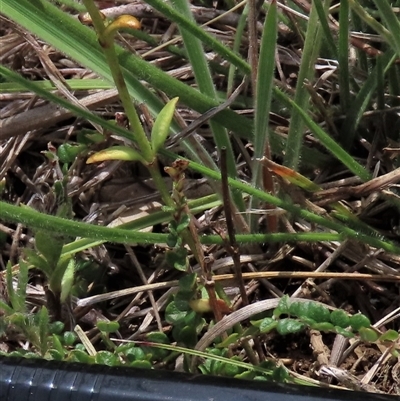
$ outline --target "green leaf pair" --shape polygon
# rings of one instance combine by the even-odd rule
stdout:
[[[176,96],[165,105],[157,117],[153,126],[151,134],[151,146],[153,154],[153,159],[155,158],[160,148],[162,148],[168,136],[176,105],[179,99]],[[114,146],[96,153],[87,159],[87,164],[109,160],[139,161],[145,165],[147,164],[141,153],[131,147],[125,146]]]

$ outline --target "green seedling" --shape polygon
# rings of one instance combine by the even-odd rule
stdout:
[[[263,319],[250,322],[253,326],[258,328],[259,333],[268,333],[275,330],[278,334],[283,335],[298,333],[307,329],[311,329],[329,333],[330,332],[342,335],[346,337],[351,338],[358,336],[360,340],[369,343],[379,343],[388,345],[393,348],[393,353],[397,354],[399,333],[393,330],[389,330],[383,334],[372,327],[369,319],[364,315],[360,313],[353,315],[348,315],[344,310],[338,309],[332,311],[319,303],[311,301],[305,302],[301,302],[291,301],[288,296],[284,296],[281,300],[278,306],[273,312],[273,317],[267,317]]]

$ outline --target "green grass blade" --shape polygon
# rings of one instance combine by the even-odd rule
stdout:
[[[392,8],[388,1],[374,0],[374,2],[378,9],[382,18],[385,22],[390,32],[390,43],[395,51],[400,57],[400,22],[398,16],[394,13]]]
[[[351,101],[350,96],[350,88],[349,81],[350,83],[349,72],[349,7],[348,0],[342,0],[340,4],[339,23],[338,61],[339,63],[339,82],[340,100],[341,104],[342,112],[346,113],[349,107]]]
[[[81,90],[110,89],[114,87],[111,83],[101,79],[96,78],[94,79],[66,79],[66,83],[71,90]],[[0,84],[0,93],[14,93],[26,91],[25,87],[16,84],[12,82],[4,82]],[[42,88],[48,90],[57,90],[54,84],[50,81],[34,81]]]
[[[320,24],[324,34],[325,38],[324,44],[326,43],[329,48],[330,53],[332,58],[338,59],[338,50],[333,37],[329,24],[326,12],[325,13],[324,6],[321,0],[314,0],[313,4],[315,5],[318,15]]]
[[[366,8],[362,6],[358,1],[354,0],[348,0],[350,6],[355,13],[367,24],[372,28],[383,38],[396,49],[396,42],[393,41],[393,37],[390,31],[385,27],[366,11]],[[378,0],[378,4],[383,3],[387,3],[387,0]]]
[[[345,149],[350,149],[355,139],[357,127],[362,117],[362,116],[370,102],[377,85],[377,77],[378,71],[376,67],[370,72],[364,84],[354,99],[353,99],[348,112],[341,128],[342,134],[342,144]],[[382,57],[382,64],[384,67],[384,73],[388,70],[396,58],[391,51],[387,51]]]
[[[179,26],[184,43],[193,71],[200,92],[212,98],[217,98],[217,95],[209,67],[202,44],[193,34],[181,26]],[[228,173],[232,178],[237,175],[235,159],[230,139],[225,128],[211,120],[210,126],[219,154],[224,146],[227,150],[227,163]],[[172,5],[185,16],[188,21],[194,22],[187,0],[172,0]],[[240,211],[244,209],[242,198],[239,193],[235,198],[235,203],[240,207]]]
[[[273,81],[275,66],[275,57],[277,34],[277,6],[274,0],[270,6],[265,22],[261,41],[259,61],[257,76],[257,81],[255,105],[255,127],[253,143],[254,147],[254,156],[255,160],[252,171],[253,177],[253,185],[256,186],[260,184],[260,163],[256,160],[264,156],[265,147],[269,140],[269,133],[268,129],[269,123],[269,115],[273,90]]]
[[[243,41],[245,28],[246,28],[248,15],[249,11],[249,7],[247,3],[241,14],[236,29],[233,46],[233,50],[236,54],[240,51],[240,47]],[[237,69],[237,67],[233,64],[229,65],[229,70],[227,82],[227,93],[230,94],[233,92],[233,87],[234,79]]]
[[[308,23],[307,30],[302,57],[300,68],[298,75],[296,87],[295,101],[303,111],[308,111],[310,95],[304,85],[305,80],[312,80],[315,74],[314,64],[318,55],[323,34],[319,21],[318,13],[316,7],[312,5],[310,16]],[[286,152],[284,160],[284,164],[294,170],[297,170],[300,160],[301,149],[303,140],[304,123],[300,114],[296,111],[294,111],[291,118],[286,146]],[[329,5],[330,1],[324,0],[325,11]]]
[[[150,5],[155,9],[161,13],[167,18],[179,25],[180,27],[185,29],[203,42],[203,44],[208,46],[220,55],[225,59],[233,64],[246,75],[251,73],[250,67],[247,62],[240,57],[237,53],[235,53],[211,35],[206,32],[196,24],[189,20],[181,13],[174,9],[162,0],[146,0],[146,3]]]
[[[364,181],[370,180],[370,175],[365,169],[365,168],[355,161],[353,157],[349,154],[327,133],[318,126],[299,105],[294,102],[290,100],[288,102],[287,98],[281,97],[282,102],[284,102],[290,107],[294,108],[307,126],[325,147],[332,154],[339,160],[351,171],[356,175],[360,177]],[[280,90],[275,89],[278,96],[281,96]]]
[[[76,237],[83,237],[119,243],[130,243],[153,244],[158,242],[165,243],[167,239],[168,234],[163,234],[149,233],[99,226],[66,219],[38,212],[31,208],[24,206],[20,207],[1,201],[0,202],[0,217],[6,221],[18,222],[32,228],[43,230],[50,233],[61,233],[67,236]]]
[[[259,161],[263,156],[267,145],[269,148],[269,116],[273,91],[273,82],[275,67],[275,56],[277,36],[277,8],[276,1],[272,1],[270,5],[264,25],[261,41],[257,77],[255,108],[255,126],[253,143],[254,149],[254,155],[252,167],[252,186],[257,187],[261,187],[262,171],[262,165]],[[256,208],[256,201],[253,197],[250,202],[250,208]],[[250,219],[251,222],[250,227],[252,227],[254,220]]]

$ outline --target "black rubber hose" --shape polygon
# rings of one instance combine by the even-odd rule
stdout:
[[[100,365],[89,365],[32,359],[27,359],[0,357],[0,401],[307,401],[321,401],[325,400],[346,401],[362,400],[367,401],[393,401],[395,397],[385,395],[325,389],[313,387],[275,384],[259,381],[249,381],[199,375],[195,376],[165,371],[145,370],[123,367],[108,367]]]

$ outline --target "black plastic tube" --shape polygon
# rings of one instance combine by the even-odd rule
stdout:
[[[200,375],[196,376],[164,371],[146,370],[122,367],[111,367],[29,359],[0,357],[0,401],[307,401],[321,401],[325,400],[346,401],[360,400],[365,401],[392,401],[397,397],[377,394],[326,389],[303,386],[273,384],[259,381],[249,381]]]

